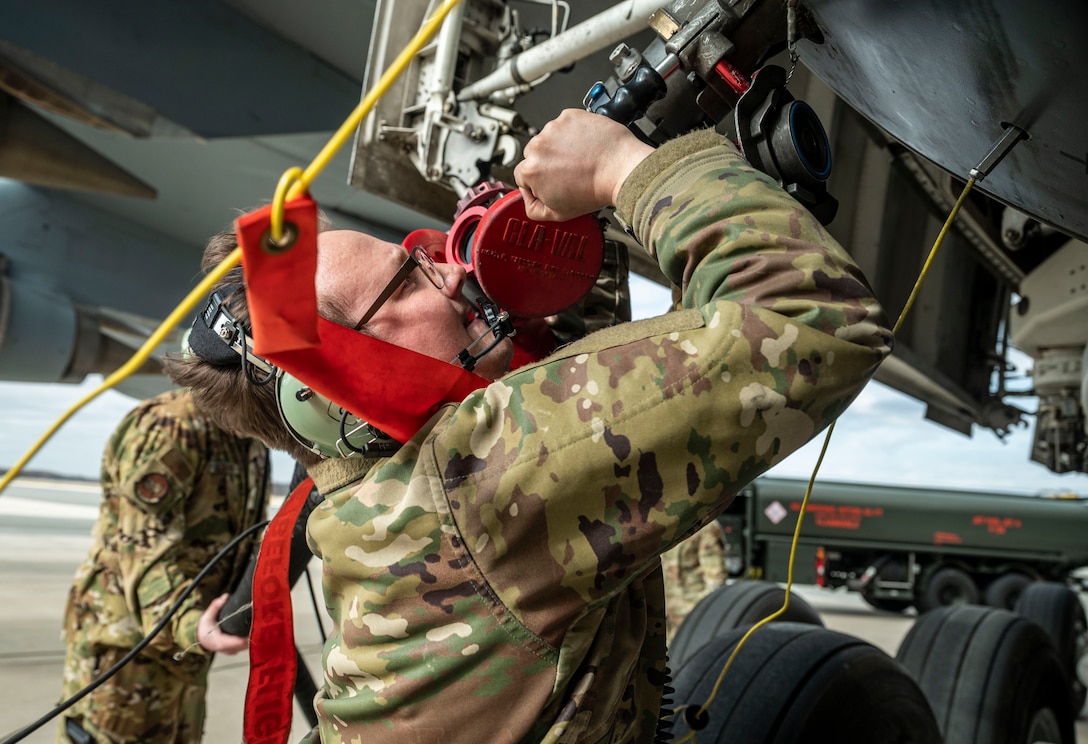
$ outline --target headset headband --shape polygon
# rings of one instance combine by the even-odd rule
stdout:
[[[240,358],[268,375],[274,375],[278,371],[276,367],[252,352],[254,340],[247,334],[245,326],[232,315],[218,290],[211,294],[202,312],[194,318],[189,336],[189,347],[200,359],[217,366],[232,366],[238,364]]]

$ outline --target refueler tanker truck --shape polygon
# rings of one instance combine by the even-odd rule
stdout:
[[[1073,571],[1088,564],[1088,500],[820,481],[815,481],[799,538],[794,571],[794,582],[857,591],[874,608],[900,612],[914,605],[920,613],[944,605],[966,603],[1013,609],[1021,591],[1032,581],[1061,581],[1084,588]],[[726,560],[730,575],[785,582],[792,540],[807,480],[761,477],[739,494],[721,519],[726,533]]]

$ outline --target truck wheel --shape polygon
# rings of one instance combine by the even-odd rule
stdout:
[[[1083,709],[1086,698],[1086,686],[1078,675],[1078,662],[1088,651],[1088,624],[1083,606],[1077,593],[1064,584],[1056,582],[1034,582],[1023,591],[1016,606],[1016,612],[1041,626],[1049,635],[1054,644],[1070,685],[1073,709],[1076,715]]]
[[[908,599],[886,598],[880,598],[872,597],[862,594],[863,600],[871,606],[879,610],[896,613],[902,613],[913,605],[913,601]]]
[[[977,604],[979,599],[978,589],[972,578],[963,570],[950,566],[946,566],[936,571],[930,578],[915,603],[920,614],[940,607],[964,604]]]
[[[984,593],[984,603],[988,606],[1013,611],[1022,591],[1033,581],[1032,577],[1020,572],[1009,572],[998,577],[987,587]]]
[[[772,582],[751,580],[738,582],[718,588],[698,602],[678,628],[669,647],[670,663],[677,669],[709,640],[741,626],[750,626],[777,611],[784,603],[785,589]],[[822,619],[812,606],[795,593],[791,591],[789,608],[777,621],[802,623],[823,626]]]
[[[896,555],[889,554],[879,557],[865,573],[873,572],[872,578],[867,582],[861,593],[862,598],[871,606],[879,610],[897,613],[901,613],[913,605],[914,601],[913,597],[875,597],[871,594],[877,590],[877,585],[886,582],[905,584],[909,579],[907,566],[902,558]]]
[[[916,680],[925,695],[947,742],[962,744],[1075,744],[1074,719],[1068,689],[1054,646],[1045,632],[1037,625],[1012,612],[978,606],[942,607],[920,616],[902,641],[897,657]]]
[[[775,622],[757,630],[742,647],[714,698],[709,698],[723,668],[746,629],[738,628],[709,642],[678,671],[674,679],[672,740],[682,740],[692,730],[688,720],[706,704],[705,724],[695,731],[694,740],[700,744],[750,742],[773,744],[806,744],[810,742],[834,742],[838,744],[942,744],[939,728],[920,689],[898,662],[865,641],[814,625]]]

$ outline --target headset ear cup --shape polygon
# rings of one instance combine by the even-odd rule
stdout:
[[[290,374],[282,373],[277,380],[277,405],[282,421],[293,438],[310,451],[325,458],[348,457],[358,454],[385,451],[390,440],[360,419],[315,391]]]

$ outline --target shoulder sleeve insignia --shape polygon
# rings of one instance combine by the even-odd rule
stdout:
[[[149,473],[141,478],[135,485],[135,492],[137,497],[145,502],[154,504],[162,500],[167,494],[169,490],[169,483],[167,477],[161,473]]]

